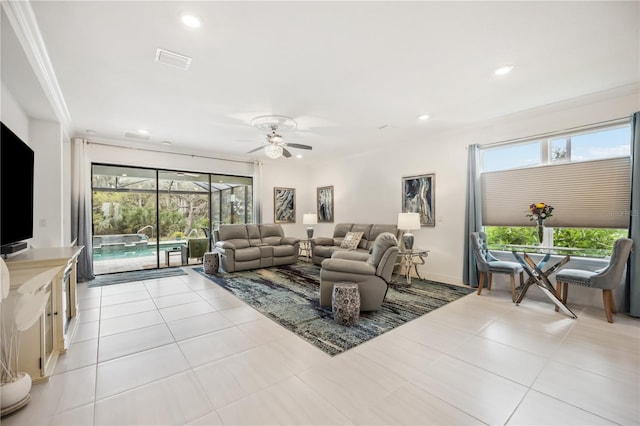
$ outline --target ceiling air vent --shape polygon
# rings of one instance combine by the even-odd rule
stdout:
[[[148,140],[150,139],[150,135],[148,134],[143,134],[136,132],[125,132],[125,137],[134,139],[143,140]]]
[[[164,49],[158,48],[156,53],[155,60],[158,62],[174,67],[184,70],[187,70],[191,64],[192,58],[173,52]]]

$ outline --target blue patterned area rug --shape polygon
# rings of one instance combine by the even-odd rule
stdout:
[[[475,291],[469,288],[413,278],[411,286],[390,284],[390,286],[381,310],[373,312],[362,312],[356,325],[349,327],[337,324],[333,319],[331,307],[319,307],[319,266],[304,262],[292,265],[232,273],[206,274],[201,266],[193,269],[233,294],[265,315],[306,340],[330,355],[335,355],[345,351],[470,293]]]
[[[99,275],[87,282],[88,287],[94,287],[138,281],[149,280],[183,275],[187,275],[187,272],[179,268],[167,268],[165,269],[157,269],[123,272]]]

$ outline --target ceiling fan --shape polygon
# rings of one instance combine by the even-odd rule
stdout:
[[[251,121],[252,125],[257,128],[270,131],[266,136],[266,142],[261,146],[247,152],[252,153],[265,148],[265,153],[269,158],[276,159],[282,157],[289,158],[293,155],[286,147],[309,150],[313,150],[311,146],[302,144],[285,142],[284,138],[278,133],[278,129],[296,129],[296,123],[293,119],[282,116],[269,115],[257,117]]]

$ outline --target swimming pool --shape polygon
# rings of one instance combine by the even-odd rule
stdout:
[[[94,247],[93,252],[94,261],[130,258],[147,257],[151,256],[155,257],[157,254],[157,246],[156,242],[145,242],[144,244],[128,245],[111,245],[106,251],[104,246]],[[160,252],[161,252],[171,249],[178,249],[182,246],[186,246],[186,242],[172,241],[160,241]]]

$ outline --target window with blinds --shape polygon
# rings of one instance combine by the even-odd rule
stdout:
[[[630,202],[630,157],[623,157],[599,160],[557,164],[526,168],[485,173],[481,174],[483,226],[530,226],[530,221],[526,216],[530,204],[542,202],[555,206],[554,215],[544,223],[548,227],[626,228],[629,220],[628,213]]]
[[[631,188],[631,160],[630,151],[631,129],[627,121],[606,127],[586,128],[567,134],[558,133],[542,138],[484,148],[481,178],[482,216],[484,226],[532,226],[527,216],[529,204],[542,202],[552,205],[555,209],[552,217],[544,221],[547,227],[594,228],[628,228]]]

